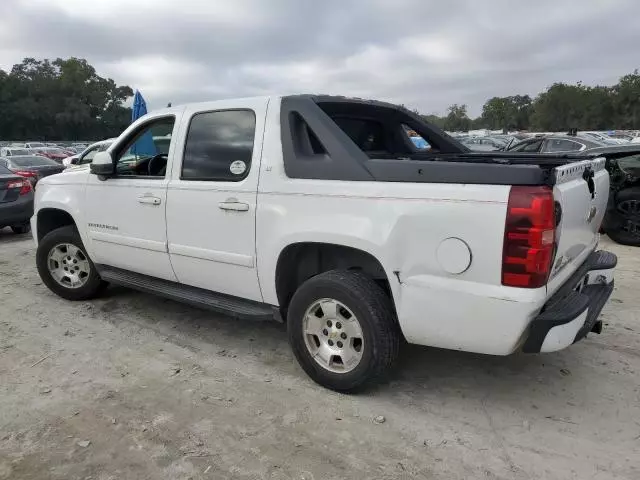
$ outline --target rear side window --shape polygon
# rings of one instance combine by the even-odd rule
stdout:
[[[384,125],[376,121],[362,118],[346,117],[334,117],[333,120],[351,139],[362,151],[367,152],[383,151],[385,152],[389,150],[386,144]]]
[[[542,140],[537,140],[529,142],[524,142],[514,147],[509,151],[522,152],[537,153],[542,145]]]
[[[254,112],[250,110],[230,110],[199,113],[192,118],[187,135],[182,167],[181,179],[186,180],[232,181],[240,181],[246,177],[250,169],[254,143],[256,118]]]
[[[548,139],[544,151],[553,153],[554,152],[567,152],[576,151],[580,150],[583,146],[582,144],[570,140],[560,139]]]

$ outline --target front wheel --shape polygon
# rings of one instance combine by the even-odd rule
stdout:
[[[305,372],[317,383],[329,389],[344,392],[356,391],[383,378],[390,370],[397,359],[401,336],[389,297],[371,278],[359,272],[343,271],[331,271],[313,277],[301,285],[294,295],[289,306],[287,320],[289,342],[298,361]]]
[[[73,226],[65,226],[50,232],[39,242],[36,255],[37,269],[42,280],[49,289],[61,297],[70,300],[86,300],[94,298],[103,290],[106,284],[100,277],[93,263],[87,254],[79,234]]]

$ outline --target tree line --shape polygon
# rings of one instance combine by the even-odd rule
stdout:
[[[86,60],[72,57],[68,59],[44,60],[26,58],[7,72],[0,69],[0,140],[78,140],[101,139],[119,135],[130,124],[131,110],[123,104],[134,94],[130,86],[118,86],[112,79],[100,77]],[[640,75],[637,69],[611,86],[587,86],[579,82],[575,84],[556,83],[533,99],[529,94],[490,98],[484,105],[481,116],[469,118],[467,104],[454,104],[449,107],[446,116],[422,115],[426,120],[449,131],[463,131],[482,128],[497,130],[565,131],[575,127],[581,130],[640,129]]]
[[[479,117],[473,119],[468,116],[467,105],[454,104],[449,107],[446,116],[422,115],[426,120],[448,131],[465,131],[484,128],[494,130],[567,131],[572,128],[583,130],[640,129],[640,73],[636,70],[632,73],[621,77],[616,85],[590,87],[579,82],[575,84],[556,83],[533,99],[528,95],[519,95],[504,97],[494,97],[486,101]]]
[[[0,71],[0,139],[11,140],[80,140],[101,139],[119,135],[131,122],[131,109],[124,106],[124,102],[134,94],[129,86],[118,86],[112,79],[100,77],[86,60],[76,58],[49,60],[37,60],[33,58],[26,58],[19,64],[14,65],[10,72]]]

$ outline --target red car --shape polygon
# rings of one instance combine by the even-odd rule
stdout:
[[[44,156],[61,164],[63,159],[68,157],[69,155],[59,148],[45,147],[42,147],[33,149],[37,154]]]

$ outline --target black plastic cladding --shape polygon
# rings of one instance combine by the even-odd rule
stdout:
[[[492,156],[473,153],[453,139],[437,129],[432,127],[412,112],[397,106],[381,102],[329,96],[300,95],[283,97],[281,107],[281,135],[285,172],[291,178],[354,181],[372,181],[395,182],[514,185],[546,185],[552,181],[548,170],[533,164],[512,165],[505,161],[488,163]],[[370,159],[320,107],[318,103],[345,103],[377,106],[392,109],[404,123],[438,147],[439,152],[415,154],[407,144],[407,154],[413,154],[421,159]],[[301,154],[295,147],[296,136],[294,114],[299,115],[314,133],[326,151],[326,154]],[[495,156],[504,159],[504,154]]]

